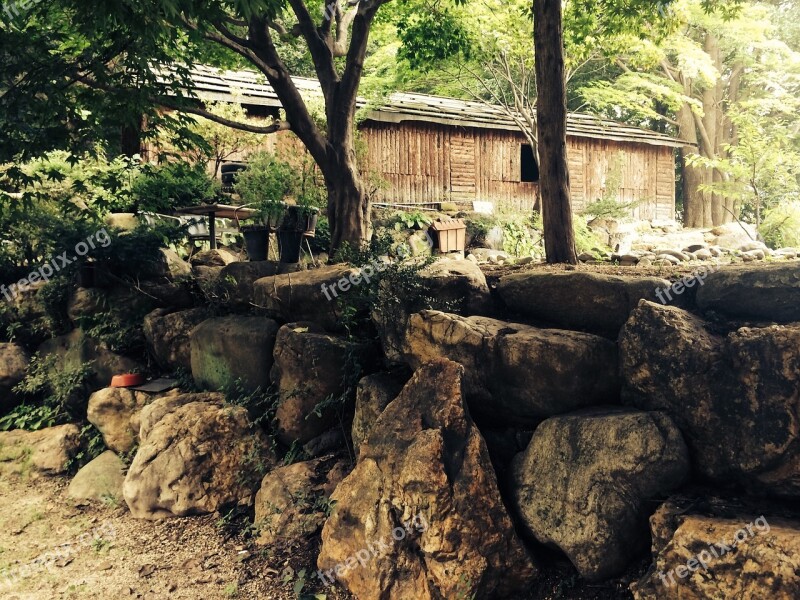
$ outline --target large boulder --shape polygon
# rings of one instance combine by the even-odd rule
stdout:
[[[0,414],[3,414],[18,404],[18,399],[11,389],[24,378],[30,362],[30,357],[23,347],[13,343],[0,343]]]
[[[236,316],[228,316],[209,319],[194,328],[190,334],[191,348],[191,365],[193,378],[198,385],[215,390],[221,390],[239,380],[245,389],[252,390],[259,388],[266,389],[270,384],[270,372],[273,362],[273,353],[276,337],[279,327],[275,321],[262,317]]]
[[[498,284],[498,294],[510,310],[517,314],[562,328],[582,330],[610,337],[615,339],[619,331],[641,299],[656,300],[656,290],[668,288],[673,284],[665,279],[653,277],[629,277],[574,271],[561,273],[543,272],[527,272],[508,275],[501,278]]]
[[[134,517],[151,519],[211,513],[229,506],[250,504],[261,477],[276,464],[275,457],[263,432],[250,422],[245,408],[226,405],[199,395],[196,402],[184,396],[179,403],[175,397],[156,400],[141,412],[140,445],[123,484],[124,498]]]
[[[13,430],[6,432],[0,432],[0,464],[4,467],[1,471],[8,471],[25,474],[32,469],[47,475],[56,475],[66,473],[70,462],[76,455],[80,447],[80,429],[73,423],[34,431]]]
[[[486,419],[515,426],[536,424],[544,418],[589,406],[617,403],[619,396],[618,369],[616,344],[604,338],[586,333],[544,329],[482,317],[465,317],[434,311],[424,311],[411,316],[406,342],[406,359],[414,369],[432,359],[443,356],[460,363],[466,367],[464,385],[471,412]]]
[[[285,444],[291,444],[296,441],[306,443],[338,423],[337,416],[348,409],[352,409],[355,383],[354,378],[358,376],[358,366],[362,364],[366,348],[362,345],[349,342],[344,338],[326,334],[321,328],[314,324],[301,322],[284,325],[278,333],[275,344],[274,363],[271,375],[279,394],[279,402],[275,417],[278,428],[278,439]]]
[[[755,226],[737,221],[717,226],[705,233],[705,238],[707,242],[713,245],[729,249],[737,249],[744,245],[757,240],[758,236],[757,228]]]
[[[493,304],[485,276],[477,264],[466,260],[441,259],[421,270],[419,274],[428,293],[439,302],[449,303],[451,312],[467,316],[476,315],[490,315],[493,311]]]
[[[527,449],[515,459],[513,467],[513,492],[514,502],[525,526],[541,543],[557,545],[563,551],[585,579],[598,582],[623,572],[631,561],[646,549],[649,541],[647,526],[649,500],[657,498],[681,484],[689,473],[688,451],[679,431],[664,413],[648,413],[615,408],[587,410],[548,419],[537,428]]]
[[[66,493],[68,497],[79,500],[106,500],[121,501],[125,466],[122,460],[112,450],[107,450],[81,468],[70,483]]]
[[[339,325],[340,314],[339,303],[335,300],[350,292],[352,283],[358,271],[345,265],[334,265],[316,269],[267,277],[257,280],[254,284],[254,304],[264,310],[269,314],[286,322],[297,321],[311,321],[319,324],[327,330],[335,330]]]
[[[319,459],[280,467],[267,474],[263,479],[255,500],[255,520],[254,525],[258,531],[257,544],[268,545],[273,549],[301,544],[319,531],[327,518],[330,505],[329,498],[346,473],[345,463],[330,459]]]
[[[187,310],[173,312],[168,309],[157,309],[145,316],[143,329],[149,351],[162,368],[174,370],[180,368],[191,371],[191,353],[190,334],[193,329],[207,318],[207,311],[201,307]]]
[[[99,430],[107,447],[116,452],[122,454],[130,451],[138,441],[138,429],[132,421],[133,417],[150,401],[150,396],[143,392],[138,392],[125,388],[105,388],[92,394],[89,399],[87,410],[87,420]]]
[[[240,260],[236,254],[224,247],[217,247],[219,248],[203,250],[191,256],[189,262],[192,267],[202,266],[207,267],[212,267],[219,266],[223,267],[229,264],[234,263]]]
[[[442,598],[502,598],[528,588],[537,570],[516,534],[502,501],[485,445],[466,411],[461,390],[464,368],[441,358],[419,369],[397,398],[384,411],[373,428],[353,472],[339,485],[330,499],[337,502],[323,529],[317,576],[326,583],[336,579],[360,600],[430,600]]]
[[[386,407],[402,391],[403,383],[397,377],[387,373],[377,373],[363,378],[359,381],[356,391],[356,397],[355,410],[351,432],[353,446],[356,457],[358,457],[360,445],[366,441],[375,422]]]
[[[751,267],[724,267],[710,274],[697,292],[696,301],[699,308],[704,311],[713,311],[732,318],[783,323],[800,321],[800,261],[790,263]]]
[[[720,483],[737,483],[761,491],[785,495],[800,495],[800,432],[797,427],[797,391],[800,386],[800,324],[740,329],[723,336],[716,333],[702,320],[682,310],[643,301],[620,333],[620,361],[625,402],[644,410],[659,410],[669,414],[685,435],[697,471],[710,480]]]
[[[39,355],[56,355],[56,361],[55,368],[59,370],[78,369],[86,365],[90,366],[91,374],[87,382],[91,390],[97,390],[108,386],[113,376],[119,374],[144,371],[144,367],[137,361],[109,350],[103,343],[86,335],[82,329],[76,329],[69,333],[46,341],[39,346],[38,351]]]
[[[651,518],[654,564],[640,580],[630,586],[635,600],[743,598],[751,599],[772,598],[790,599],[800,597],[800,571],[797,558],[800,554],[800,522],[766,515],[758,509],[732,514],[729,508],[722,514],[694,514],[690,506],[681,508],[680,514],[675,513],[676,506],[668,502]]]
[[[418,281],[414,283],[415,290],[411,295],[401,293],[392,280],[385,281],[378,290],[379,298],[371,316],[379,335],[388,366],[397,366],[403,363],[402,350],[410,315],[423,307],[433,307],[451,313],[467,316],[477,315],[490,316],[494,311],[494,307],[485,276],[478,265],[468,260],[441,259],[417,271]]]
[[[254,302],[254,285],[257,280],[274,276],[280,273],[281,263],[274,261],[257,261],[253,262],[237,262],[226,265],[219,274],[218,287],[221,301],[235,307],[248,308],[252,307]]]

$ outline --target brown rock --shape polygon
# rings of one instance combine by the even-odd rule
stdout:
[[[755,512],[724,517],[695,514],[672,514],[672,507],[667,504],[652,517],[654,564],[640,580],[630,586],[635,600],[660,600],[664,599],[701,600],[712,598],[792,599],[800,596],[800,575],[796,558],[800,553],[800,523]]]
[[[280,467],[267,474],[264,478],[255,499],[255,525],[260,533],[256,543],[263,545],[286,547],[301,543],[320,530],[330,511],[330,496],[344,477],[346,468],[344,463],[331,460],[319,459]]]
[[[113,451],[107,450],[80,469],[71,482],[67,490],[67,495],[71,498],[82,500],[97,500],[112,499],[122,501],[122,488],[125,476],[124,472],[125,466],[121,459]]]
[[[374,424],[387,405],[399,394],[404,384],[393,376],[387,373],[378,373],[363,378],[359,381],[356,391],[356,398],[355,411],[351,433],[355,454],[358,458],[360,445],[366,441]]]
[[[327,330],[335,330],[339,325],[339,309],[335,294],[329,290],[327,296],[325,292],[333,283],[341,281],[358,271],[345,265],[336,265],[317,269],[261,278],[254,283],[254,303],[269,314],[286,322],[297,321],[310,321],[318,324]],[[334,292],[339,295],[348,292],[340,292],[337,287]]]
[[[155,420],[163,405],[175,405],[174,397],[155,400],[142,416],[141,443],[123,485],[124,497],[134,517],[150,519],[211,513],[230,505],[249,504],[263,474],[275,465],[275,458],[263,433],[249,422],[246,411],[243,407],[226,406],[216,402],[190,402],[177,407]]]
[[[352,406],[355,384],[354,380],[360,374],[356,369],[365,353],[365,347],[347,341],[343,338],[325,334],[321,328],[311,323],[289,323],[279,330],[275,344],[272,378],[278,390],[280,399],[276,414],[276,421],[278,425],[278,438],[287,445],[297,440],[303,443],[308,442],[337,423],[337,414]],[[316,408],[324,402],[331,405],[320,411]],[[322,415],[313,414],[317,409]]]
[[[80,431],[74,423],[32,431],[14,430],[0,433],[0,464],[8,463],[12,472],[26,472],[30,467],[46,475],[54,475],[66,473],[69,461],[78,453],[80,445]]]
[[[406,343],[406,360],[415,368],[435,358],[443,356],[462,364],[466,370],[464,385],[471,412],[486,419],[516,426],[537,424],[543,418],[594,405],[611,404],[618,402],[617,350],[614,343],[602,337],[584,333],[543,329],[481,317],[465,317],[434,311],[423,311],[411,317]]]
[[[501,598],[526,588],[537,571],[517,536],[501,500],[484,441],[465,411],[461,392],[462,366],[441,358],[422,367],[377,420],[354,471],[340,484],[331,498],[337,503],[324,527],[318,564],[324,578],[335,577],[360,600],[428,600],[443,598]]]
[[[248,390],[267,389],[270,384],[270,372],[273,362],[273,352],[278,326],[275,321],[261,317],[239,316],[229,316],[209,319],[194,328],[190,334],[192,375],[198,385],[214,390],[220,390],[238,381]]]
[[[793,262],[786,264],[781,264],[740,267],[723,267],[707,276],[704,283],[698,290],[696,298],[697,304],[701,310],[718,312],[732,318],[784,323],[800,321],[800,263]]]
[[[24,378],[30,361],[28,353],[19,345],[12,343],[0,343],[0,414],[9,410],[19,403],[18,399],[11,389]]]
[[[653,277],[627,277],[584,272],[551,273],[547,272],[526,272],[508,275],[501,278],[498,285],[498,293],[509,309],[527,317],[568,329],[576,329],[615,338],[633,310],[641,299],[656,300],[655,290],[671,286],[670,281]]]
[[[150,396],[142,392],[137,392],[124,388],[105,388],[94,393],[90,396],[87,410],[87,420],[99,430],[107,447],[118,453],[126,453],[134,447],[137,441],[138,429],[131,424],[132,417],[142,409],[150,400]]]
[[[146,316],[144,320],[144,334],[150,352],[162,368],[191,370],[191,353],[190,334],[193,329],[208,317],[204,308],[196,308],[188,310],[173,312],[168,309],[157,309]]]

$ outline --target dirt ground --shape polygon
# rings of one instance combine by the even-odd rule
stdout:
[[[243,540],[241,533],[232,536],[232,526],[222,524],[219,514],[153,522],[133,519],[125,507],[114,503],[78,504],[66,497],[67,480],[4,475],[0,479],[0,598],[8,600],[103,599],[196,599],[211,600],[232,598],[289,600],[298,598],[293,591],[300,571],[313,560],[310,551],[297,551],[290,560]],[[325,600],[341,600],[350,597],[340,589],[323,589]],[[34,563],[37,558],[45,559],[41,564]],[[304,592],[311,589],[307,583]]]
[[[247,538],[247,515],[242,515],[232,523],[224,523],[219,514],[151,522],[133,519],[125,507],[114,502],[83,504],[66,497],[67,479],[1,474],[0,479],[0,599],[7,600],[123,599],[170,600],[264,599],[269,600],[346,600],[353,598],[339,587],[317,585],[312,570],[317,548],[293,548],[279,553],[257,546]],[[630,598],[627,588],[632,576],[597,585],[583,583],[567,563],[553,563],[546,566],[528,594],[515,600],[605,600]],[[300,594],[294,592],[304,567],[307,581]]]

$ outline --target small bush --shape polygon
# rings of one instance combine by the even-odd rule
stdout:
[[[774,249],[785,247],[800,247],[800,202],[792,202],[777,207],[767,212],[759,231],[767,245]]]
[[[156,166],[146,165],[133,182],[131,193],[131,203],[126,207],[128,212],[144,211],[148,212],[167,213],[179,207],[214,202],[220,195],[221,189],[220,184],[209,175],[204,164],[191,164],[183,161],[162,163]]]
[[[89,364],[73,367],[59,366],[55,354],[42,357],[34,354],[25,378],[13,390],[25,397],[25,402],[0,419],[0,430],[20,429],[35,430],[80,420],[85,416],[86,404],[86,382],[92,372]]]

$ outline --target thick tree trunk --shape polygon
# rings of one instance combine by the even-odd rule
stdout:
[[[569,178],[566,149],[566,89],[563,48],[562,9],[561,0],[533,0],[535,59],[538,95],[537,100],[538,146],[540,161],[540,189],[543,219],[546,257],[548,263],[577,263],[570,197]]]
[[[359,246],[369,239],[370,213],[369,198],[361,177],[354,148],[341,148],[335,149],[330,146],[328,150],[330,157],[323,171],[328,193],[328,203],[327,212],[331,230],[331,252],[338,250],[343,243]]]

